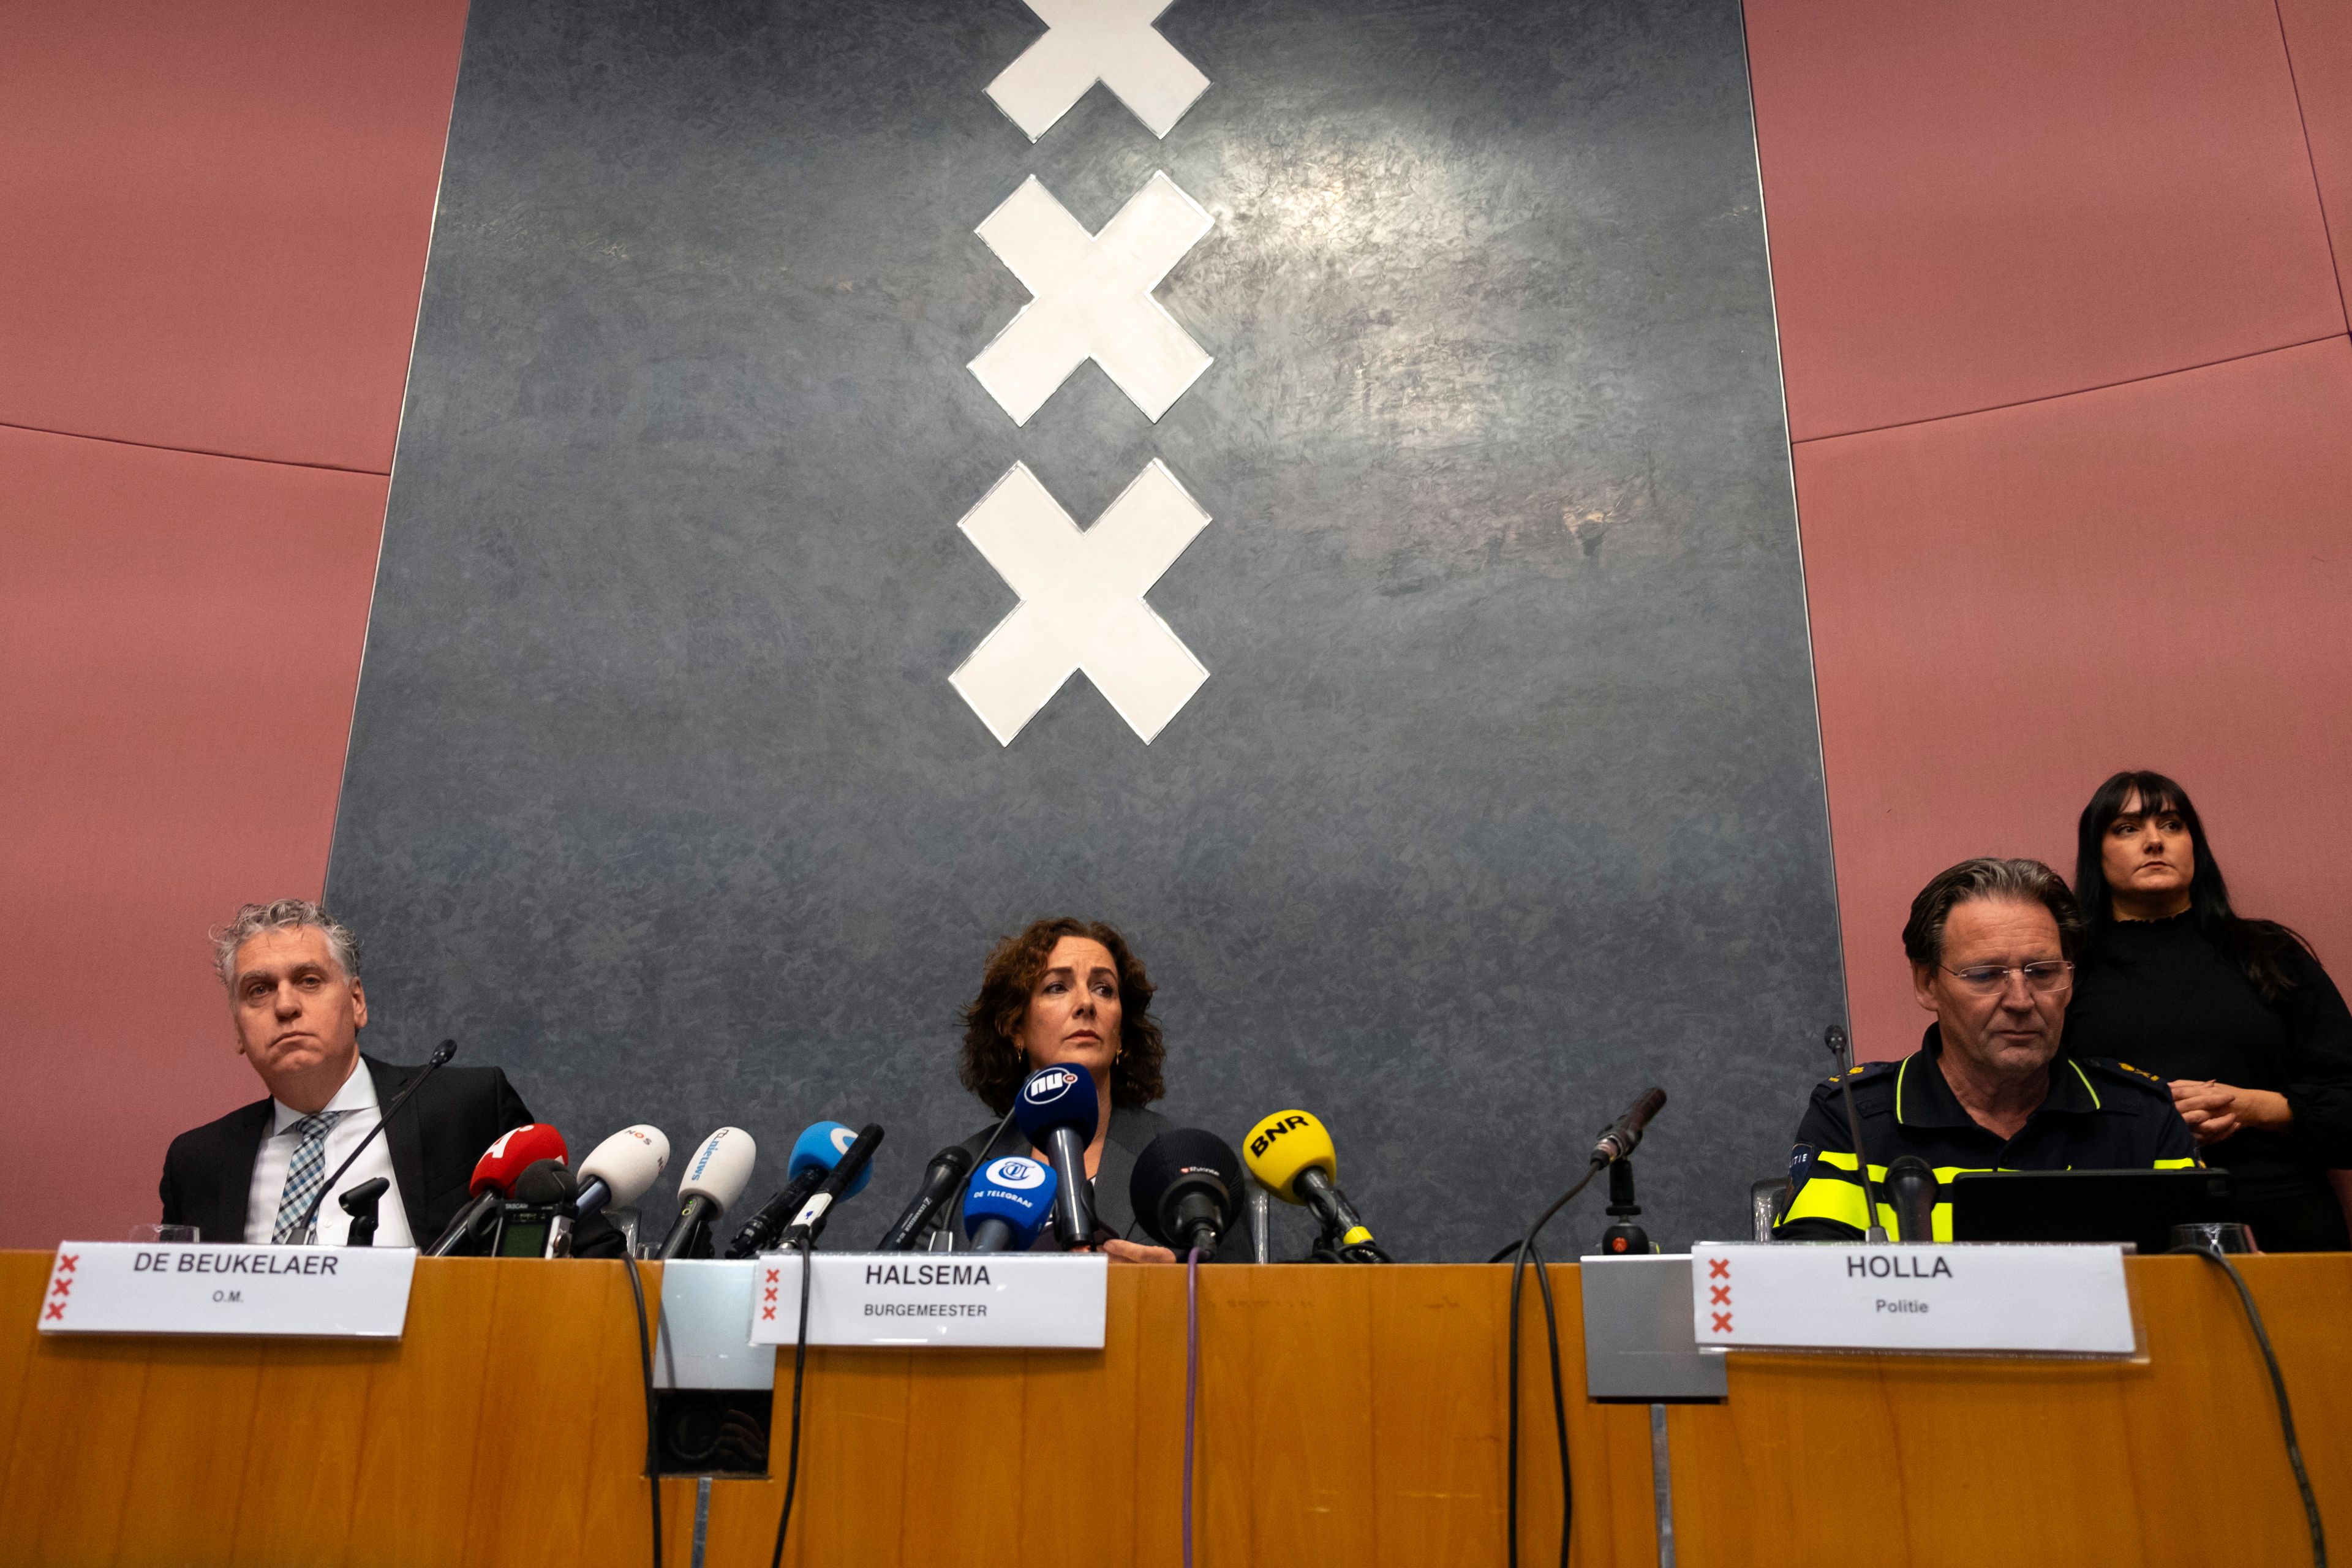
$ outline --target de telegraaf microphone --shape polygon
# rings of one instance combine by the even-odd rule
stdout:
[[[915,1250],[918,1239],[971,1170],[975,1156],[959,1143],[942,1148],[929,1164],[921,1188],[874,1249],[879,1253]]]
[[[1206,1262],[1237,1216],[1243,1181],[1242,1163],[1233,1149],[1215,1134],[1199,1129],[1172,1129],[1158,1136],[1138,1158],[1130,1182],[1130,1198],[1134,1211],[1152,1237],[1181,1256],[1195,1247]]]
[[[870,1175],[870,1160],[885,1135],[880,1124],[866,1124],[858,1133],[836,1163],[826,1174],[780,1238],[780,1247],[786,1248],[813,1244],[823,1229],[829,1209],[851,1189],[861,1189]]]
[[[1662,1088],[1652,1088],[1644,1092],[1627,1111],[1600,1135],[1591,1152],[1591,1163],[1596,1166],[1605,1165],[1630,1155],[1638,1144],[1648,1123],[1666,1103],[1666,1093]]]
[[[989,1163],[975,1176],[962,1205],[962,1219],[973,1250],[985,1253],[1027,1250],[1051,1216],[1059,1183],[1054,1168],[1026,1156],[1009,1156]]]
[[[522,1173],[536,1161],[546,1159],[563,1161],[569,1152],[561,1133],[551,1124],[530,1123],[510,1130],[495,1140],[478,1163],[468,1186],[473,1198],[427,1251],[427,1257],[450,1256],[501,1206]]]
[[[1086,1170],[1085,1152],[1096,1134],[1100,1118],[1099,1096],[1091,1075],[1083,1069],[1058,1065],[1043,1068],[1030,1074],[1016,1095],[1013,1112],[1017,1125],[1034,1148],[1043,1151],[1056,1171],[1053,1216],[1057,1240],[1066,1251],[1092,1246],[1095,1223],[1092,1186]]]
[[[336,1183],[383,1131],[388,1121],[404,1106],[432,1073],[448,1062],[457,1052],[457,1041],[446,1038],[431,1054],[422,1069],[380,1114],[377,1121],[320,1186],[310,1203],[300,1241],[304,1245],[315,1244],[318,1209]],[[369,1232],[372,1245],[373,1226]]]
[[[788,1163],[788,1184],[770,1198],[739,1231],[726,1250],[728,1258],[747,1258],[773,1246],[783,1226],[803,1208],[827,1173],[836,1166],[856,1140],[856,1131],[841,1122],[828,1121],[813,1123],[797,1137]],[[870,1177],[870,1169],[853,1182],[845,1195],[856,1196]]]
[[[664,1261],[685,1256],[709,1226],[736,1205],[748,1184],[756,1158],[756,1142],[747,1131],[723,1126],[709,1135],[697,1150],[678,1184],[679,1213],[656,1255]]]
[[[1246,1142],[1248,1169],[1270,1193],[1288,1203],[1311,1206],[1321,1220],[1324,1235],[1318,1251],[1345,1262],[1386,1262],[1390,1260],[1336,1183],[1336,1150],[1326,1127],[1310,1113],[1291,1109],[1268,1115],[1252,1129]]]

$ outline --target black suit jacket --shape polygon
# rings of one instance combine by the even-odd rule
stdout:
[[[444,1068],[434,1073],[412,1100],[386,1123],[383,1132],[410,1230],[420,1247],[429,1246],[466,1204],[473,1169],[488,1144],[503,1132],[534,1120],[499,1068]],[[255,1160],[273,1121],[272,1100],[266,1098],[174,1139],[166,1155],[160,1187],[163,1223],[194,1225],[206,1242],[243,1242]],[[363,1055],[382,1106],[387,1106],[424,1068],[389,1064]]]

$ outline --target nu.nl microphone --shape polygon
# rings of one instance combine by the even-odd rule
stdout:
[[[1630,1155],[1638,1144],[1648,1123],[1666,1103],[1667,1097],[1663,1088],[1652,1088],[1644,1092],[1627,1111],[1600,1135],[1592,1150],[1591,1163],[1596,1166],[1605,1165]]]
[[[1230,1146],[1214,1134],[1199,1129],[1171,1129],[1158,1137],[1139,1155],[1129,1185],[1133,1209],[1153,1238],[1181,1254],[1197,1247],[1203,1261],[1212,1258],[1221,1238],[1235,1221],[1243,1178],[1240,1160]]]
[[[1054,1168],[1026,1156],[1009,1156],[989,1163],[975,1176],[963,1203],[962,1218],[975,1252],[1024,1251],[1033,1244],[1052,1213],[1060,1184]]]
[[[505,1202],[520,1174],[533,1163],[541,1159],[566,1160],[569,1151],[559,1131],[550,1124],[529,1123],[499,1135],[478,1162],[468,1186],[473,1199],[427,1250],[427,1256],[440,1257],[451,1255]]]
[[[812,1245],[823,1229],[829,1209],[852,1188],[861,1190],[870,1176],[870,1163],[873,1152],[886,1135],[880,1124],[866,1124],[858,1133],[836,1163],[825,1175],[779,1240],[782,1247]]]
[[[1327,1129],[1311,1114],[1296,1109],[1270,1114],[1253,1128],[1246,1142],[1246,1157],[1250,1171],[1271,1194],[1291,1204],[1310,1205],[1320,1218],[1329,1251],[1343,1262],[1388,1262],[1370,1232],[1336,1184],[1336,1151]]]
[[[1099,1096],[1091,1075],[1082,1068],[1055,1065],[1031,1072],[1015,1097],[1013,1120],[1034,1148],[1043,1150],[1057,1172],[1053,1216],[1057,1240],[1066,1251],[1091,1246],[1095,1226],[1092,1187],[1085,1166],[1085,1152],[1095,1135],[1100,1118]]]
[[[1933,1214],[1940,1184],[1934,1169],[1919,1155],[1907,1153],[1896,1157],[1888,1164],[1885,1184],[1897,1217],[1899,1241],[1926,1243],[1935,1241]]]
[[[748,1132],[730,1127],[722,1127],[709,1135],[697,1150],[678,1184],[679,1214],[656,1255],[666,1261],[686,1255],[710,1223],[722,1216],[738,1203],[750,1178],[756,1157],[756,1142]]]
[[[874,1249],[879,1253],[915,1250],[918,1239],[972,1169],[975,1156],[959,1143],[942,1148],[929,1164],[921,1188]]]
[[[797,1137],[788,1161],[788,1181],[740,1228],[726,1250],[729,1258],[747,1258],[772,1246],[782,1228],[805,1205],[827,1173],[837,1165],[856,1138],[856,1131],[841,1122],[828,1121],[813,1123]],[[860,1176],[850,1195],[862,1187],[866,1177]]]

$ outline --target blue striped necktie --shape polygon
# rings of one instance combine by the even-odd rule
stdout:
[[[300,1139],[290,1162],[272,1233],[272,1242],[281,1245],[298,1241],[309,1225],[313,1198],[318,1195],[325,1179],[325,1144],[333,1128],[350,1112],[334,1110],[306,1115],[288,1129]]]

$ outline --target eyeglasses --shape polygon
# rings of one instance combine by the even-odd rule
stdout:
[[[2022,975],[2031,991],[2047,994],[2070,986],[2074,963],[2063,961],[2043,961],[2014,966],[1976,965],[1962,969],[1944,968],[1969,989],[1981,994],[1992,994],[2006,991],[2008,976],[2013,973]]]

